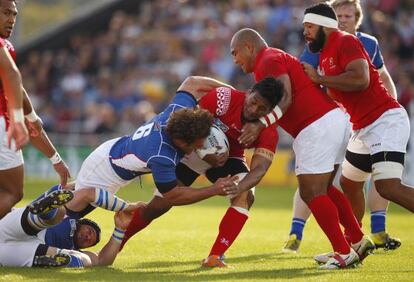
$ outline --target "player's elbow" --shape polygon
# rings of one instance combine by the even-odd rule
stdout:
[[[178,186],[165,193],[163,193],[163,197],[169,204],[173,206],[176,205],[181,205],[181,201],[182,201],[184,196],[186,196],[182,194]]]

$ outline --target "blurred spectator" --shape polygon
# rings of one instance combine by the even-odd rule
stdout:
[[[231,83],[242,90],[252,83],[251,78],[234,68],[228,47],[231,35],[241,27],[251,27],[258,30],[272,45],[297,55],[303,51],[302,21],[303,9],[317,0],[239,0],[221,1],[155,0],[141,2],[142,8],[139,15],[115,11],[109,21],[107,30],[93,34],[73,35],[69,46],[56,51],[33,51],[20,68],[26,85],[48,131],[65,132],[93,132],[110,133],[116,131],[128,133],[150,117],[142,112],[157,113],[171,97],[182,80],[190,74],[213,76]],[[379,40],[388,69],[396,83],[400,101],[409,110],[413,100],[414,63],[412,59],[414,55],[414,0],[368,0],[362,2],[365,16],[361,30],[375,35]]]

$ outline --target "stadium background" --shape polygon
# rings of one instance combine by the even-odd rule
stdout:
[[[301,21],[304,8],[315,1],[287,0],[216,1],[158,0],[153,1],[115,0],[19,0],[20,13],[12,41],[17,48],[18,64],[23,77],[24,84],[47,131],[75,176],[86,155],[103,140],[129,133],[164,107],[174,94],[177,87],[184,78],[191,74],[212,76],[230,83],[239,89],[247,89],[252,82],[251,76],[246,76],[233,64],[229,49],[229,42],[233,33],[241,27],[251,27],[259,31],[271,45],[297,55],[301,54],[304,46]],[[364,19],[361,30],[378,37],[386,65],[397,87],[399,101],[411,115],[413,104],[414,82],[414,1],[404,0],[362,0]],[[282,139],[272,168],[263,183],[268,185],[291,186],[295,181],[292,171],[292,155],[289,148],[291,139],[282,133]],[[25,149],[26,175],[47,178],[55,176],[48,161],[31,147]],[[411,150],[407,156],[406,182],[414,184],[413,154]]]

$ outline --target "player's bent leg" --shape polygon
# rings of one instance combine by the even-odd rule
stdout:
[[[301,198],[299,193],[299,189],[298,187],[294,195],[293,204],[293,217],[291,225],[291,229],[289,235],[289,237],[281,251],[287,253],[295,253],[298,251],[302,238],[303,234],[303,230],[305,226],[307,219],[311,216],[311,212],[305,202]]]
[[[233,243],[241,231],[249,216],[249,210],[254,201],[254,188],[231,199],[231,205],[226,212],[219,226],[219,233],[212,247],[208,257],[202,261],[202,266],[207,267],[225,267],[224,258],[224,254]]]
[[[66,214],[65,208],[61,206],[52,210],[45,214],[38,215],[31,213],[28,208],[23,214],[23,218],[21,220],[22,226],[24,227],[27,234],[35,235],[42,230],[60,223],[62,221]]]
[[[22,164],[18,166],[13,168],[2,170],[0,168],[0,219],[4,217],[11,209],[14,205],[22,199],[23,195],[23,184],[24,168]]]
[[[64,205],[73,199],[74,195],[72,191],[68,190],[59,189],[51,192],[44,197],[38,200],[33,202],[28,206],[31,213],[39,215],[45,215],[51,211],[60,207]]]
[[[61,267],[80,268],[93,266],[92,265],[91,259],[85,254],[78,251],[62,249],[60,249],[41,244],[36,251],[36,253],[33,259],[33,267]]]
[[[37,249],[33,259],[32,267],[64,267],[70,264],[71,260],[71,259],[70,255],[57,253],[57,249],[48,246],[43,244],[40,244]]]
[[[170,203],[163,198],[161,194],[156,190],[156,194],[148,204],[134,211],[132,219],[125,232],[125,234],[120,246],[120,251],[122,250],[127,241],[137,233],[148,226],[153,220],[161,216],[169,211],[172,207]]]
[[[398,152],[380,152],[372,156],[373,160],[373,177],[378,193],[383,197],[400,205],[414,213],[414,189],[401,183],[402,173],[403,171],[404,153]]]
[[[72,200],[66,204],[66,208],[74,212],[79,212],[87,208],[89,204],[93,202],[95,200],[96,190],[95,188],[86,188],[84,189],[75,190],[74,192],[74,196]]]
[[[331,173],[326,173],[322,174],[302,174],[298,175],[299,184],[301,197],[308,205],[319,225],[330,241],[335,252],[340,254],[345,255],[350,253],[350,247],[343,235],[339,223],[339,218],[338,211],[335,205],[328,196],[326,191],[331,177]]]
[[[357,153],[346,150],[346,158],[342,166],[342,174],[340,178],[340,184],[343,191],[349,200],[355,215],[359,222],[361,222],[365,211],[365,198],[363,188],[365,183],[369,178],[371,171],[371,156],[365,150],[358,147],[359,148],[353,148],[365,153]],[[354,141],[354,146],[357,146],[358,143],[361,148],[365,148],[364,145]]]
[[[349,201],[352,207],[352,210],[354,214],[358,221],[358,222],[362,222],[363,217],[365,212],[365,203],[364,186],[364,182],[356,182],[349,179],[342,175],[340,178],[340,184],[344,193]]]
[[[386,250],[394,250],[400,247],[401,243],[400,239],[396,238],[390,236],[386,230],[386,215],[389,203],[389,201],[380,196],[376,189],[375,184],[371,182],[371,186],[368,192],[368,202],[369,208],[371,212],[371,238],[377,248],[382,248]]]

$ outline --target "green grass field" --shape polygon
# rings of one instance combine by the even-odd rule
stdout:
[[[412,214],[391,204],[388,219],[388,231],[402,240],[402,246],[396,251],[379,251],[367,258],[363,265],[355,269],[330,271],[319,271],[312,258],[316,254],[331,251],[327,240],[312,217],[308,222],[300,251],[297,255],[284,254],[280,252],[290,228],[292,197],[294,189],[272,189],[260,186],[256,191],[256,200],[249,219],[239,237],[227,253],[226,260],[230,267],[223,269],[204,269],[199,266],[202,258],[206,257],[217,234],[218,225],[228,205],[226,198],[217,197],[194,205],[173,208],[169,213],[155,221],[143,231],[130,240],[126,247],[119,255],[113,266],[79,270],[67,269],[34,269],[0,268],[0,280],[9,281],[191,281],[258,281],[262,280],[325,281],[414,281],[414,222]],[[103,229],[102,242],[93,249],[97,250],[106,242],[113,230],[112,213],[97,209],[89,216],[98,222]],[[119,196],[131,200],[149,200],[152,193],[151,185],[144,184],[141,189],[138,182],[122,190]],[[25,185],[25,199],[19,206],[23,205],[54,183],[45,181],[28,181]],[[364,230],[369,232],[369,216],[365,217]]]

